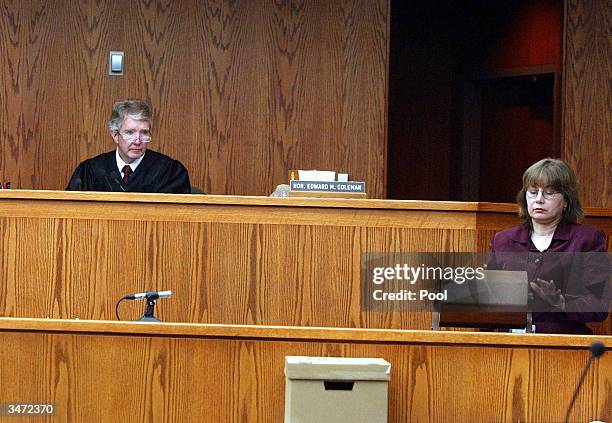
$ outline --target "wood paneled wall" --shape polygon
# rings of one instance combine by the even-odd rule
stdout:
[[[612,206],[612,95],[612,59],[612,7],[609,0],[566,0],[565,41],[565,49],[563,81],[563,136],[562,157],[567,160],[575,170],[582,187],[582,196],[584,204],[590,206]]]
[[[165,322],[416,329],[430,329],[432,320],[429,312],[363,311],[361,303],[361,265],[363,253],[414,252],[487,252],[492,233],[519,223],[512,206],[495,206],[480,212],[478,203],[402,202],[367,200],[339,200],[248,198],[203,198],[199,196],[152,195],[140,194],[24,193],[4,191],[0,203],[0,306],[0,316],[115,320],[115,303],[126,294],[148,290],[173,290],[174,298],[159,301],[156,313]],[[133,320],[143,314],[143,304],[139,301],[122,303],[119,310],[123,320]],[[611,236],[612,224],[608,213],[590,221]],[[612,334],[611,319],[597,332]],[[9,195],[31,198],[10,199]]]
[[[193,185],[215,194],[268,194],[276,184],[286,182],[288,169],[305,168],[331,169],[348,172],[354,180],[367,180],[370,197],[384,197],[386,180],[386,128],[389,0],[300,1],[278,0],[227,1],[61,0],[52,2],[0,0],[0,178],[10,178],[16,188],[62,189],[78,162],[114,147],[106,127],[112,102],[124,97],[142,97],[152,104],[155,116],[155,138],[151,147],[181,160],[189,170]],[[125,51],[125,76],[107,76],[109,50]]]
[[[431,327],[431,313],[366,312],[361,309],[360,254],[370,252],[475,251],[480,240],[476,224],[476,213],[459,204],[460,210],[396,210],[343,207],[333,207],[338,201],[311,200],[310,206],[299,206],[304,199],[241,199],[234,204],[223,199],[216,204],[188,196],[199,203],[160,204],[157,198],[141,203],[127,202],[143,196],[120,194],[124,201],[50,201],[3,200],[0,204],[0,276],[0,316],[114,319],[116,301],[126,294],[150,289],[174,291],[173,299],[160,301],[156,313],[163,321],[204,323],[426,329]],[[123,320],[136,319],[143,312],[141,302],[126,302],[119,307]],[[494,225],[513,222],[517,217],[502,214]],[[96,194],[111,200],[118,194]],[[67,193],[75,199],[83,194]],[[489,236],[481,248],[486,250]],[[53,193],[40,193],[51,198]]]
[[[17,325],[0,318],[0,402],[55,402],[56,416],[45,421],[194,422],[199,421],[232,423],[237,422],[266,423],[283,421],[285,397],[284,357],[288,355],[385,358],[391,365],[391,378],[388,389],[388,421],[392,423],[417,422],[495,422],[499,421],[562,422],[577,380],[588,358],[588,344],[598,338],[587,337],[498,334],[405,332],[309,330],[294,328],[265,328],[207,327],[200,325],[126,325],[128,333],[112,333],[124,323],[57,321]],[[593,363],[571,416],[571,422],[608,421],[612,416],[611,391],[612,357],[609,353]],[[337,332],[347,332],[346,338],[338,341]]]

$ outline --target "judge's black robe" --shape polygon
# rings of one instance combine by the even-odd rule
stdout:
[[[165,193],[190,193],[191,189],[188,172],[180,162],[160,153],[147,149],[145,155],[136,169],[130,176],[127,184],[123,183],[116,161],[116,151],[101,154],[85,161],[78,165],[71,178],[66,190],[81,191],[105,191],[128,192]]]

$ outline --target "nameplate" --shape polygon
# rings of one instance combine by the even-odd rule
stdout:
[[[365,182],[355,182],[347,181],[349,182],[326,181],[312,181],[290,180],[290,190],[297,192],[321,192],[344,193],[366,193]]]

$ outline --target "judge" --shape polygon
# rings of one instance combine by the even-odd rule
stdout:
[[[147,148],[152,138],[152,116],[149,106],[143,100],[135,99],[128,99],[117,102],[113,106],[109,126],[110,134],[117,146],[116,150],[104,153],[84,161],[76,168],[66,190],[165,193],[191,193],[191,188],[188,173],[184,166],[178,161]]]

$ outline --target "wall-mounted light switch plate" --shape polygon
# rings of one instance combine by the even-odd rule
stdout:
[[[124,75],[124,52],[114,51],[109,52],[109,75]]]

